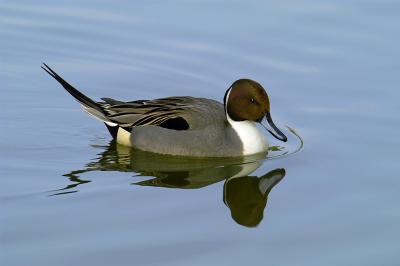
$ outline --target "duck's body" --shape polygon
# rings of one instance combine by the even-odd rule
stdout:
[[[111,134],[120,144],[151,152],[163,154],[199,157],[228,157],[249,155],[268,151],[268,144],[264,135],[256,125],[257,122],[261,122],[261,118],[251,119],[241,118],[246,115],[242,115],[239,110],[232,109],[229,104],[226,108],[228,99],[234,102],[234,96],[230,97],[231,88],[226,92],[224,104],[214,100],[184,96],[178,97],[171,97],[152,100],[141,100],[126,102],[116,100],[109,98],[102,98],[103,102],[95,102],[74,88],[46,65],[44,69],[62,85],[82,106],[84,110],[105,123]]]
[[[116,137],[116,141],[121,144],[156,153],[187,156],[204,157],[221,157],[240,156],[258,153],[266,151],[268,147],[265,137],[256,126],[254,122],[246,121],[236,122],[234,126],[227,120],[223,104],[214,100],[202,98],[186,97],[174,97],[159,99],[148,101],[134,102],[138,106],[127,107],[132,113],[146,109],[146,105],[150,105],[153,110],[157,110],[153,106],[168,106],[169,112],[174,112],[187,123],[187,130],[183,121],[176,119],[174,124],[149,125],[135,126],[128,128],[118,127],[118,131]],[[247,127],[246,133],[251,140],[259,140],[255,146],[253,141],[249,143],[242,139],[236,128]],[[110,106],[105,110],[115,109],[118,105]]]

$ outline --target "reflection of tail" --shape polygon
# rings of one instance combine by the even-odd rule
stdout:
[[[65,89],[68,92],[79,102],[84,110],[85,111],[96,118],[105,123],[108,127],[117,125],[115,123],[111,122],[107,115],[99,104],[94,101],[76,89],[61,77],[47,65],[44,62],[42,67],[44,70],[62,85]]]

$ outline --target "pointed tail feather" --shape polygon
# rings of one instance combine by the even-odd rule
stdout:
[[[51,76],[61,84],[66,90],[68,92],[80,103],[85,111],[92,115],[96,118],[108,124],[114,124],[109,119],[106,114],[103,110],[98,104],[88,97],[76,89],[62,78],[54,71],[47,65],[43,63],[42,69],[43,69]]]

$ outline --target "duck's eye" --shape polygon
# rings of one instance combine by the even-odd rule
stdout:
[[[251,98],[250,101],[251,103],[255,103],[255,102],[254,98]]]

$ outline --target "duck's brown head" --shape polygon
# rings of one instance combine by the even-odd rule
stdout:
[[[276,138],[282,141],[287,141],[287,137],[276,127],[272,120],[270,113],[270,103],[269,98],[264,88],[257,82],[250,79],[239,79],[232,84],[225,94],[224,103],[227,117],[234,121],[244,121],[246,120],[260,123]]]

